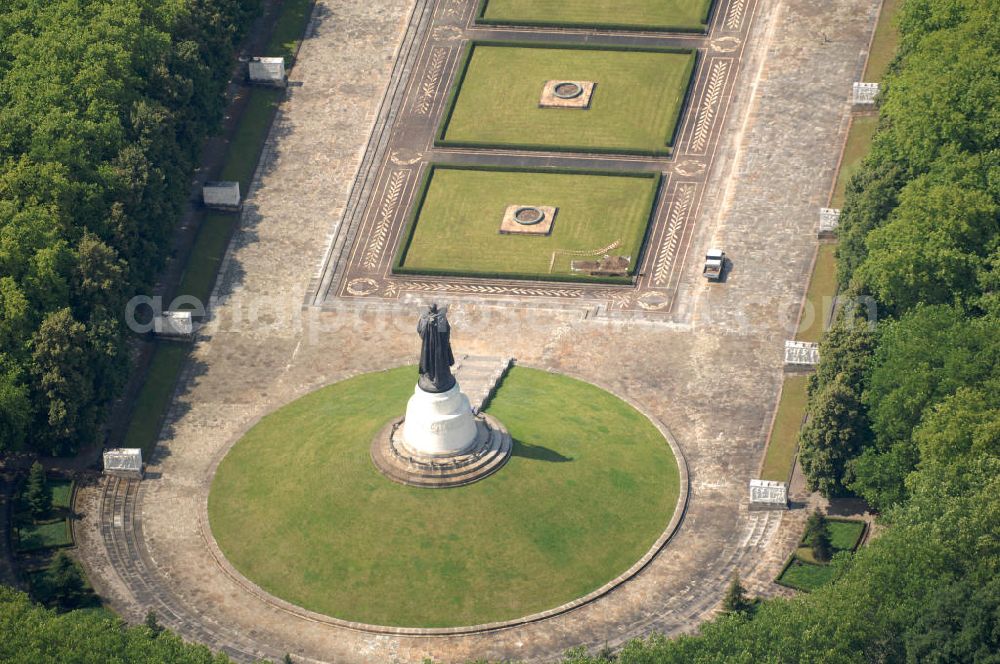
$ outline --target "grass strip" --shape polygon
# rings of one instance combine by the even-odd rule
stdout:
[[[836,572],[835,568],[829,565],[820,565],[805,562],[794,557],[778,578],[777,583],[794,589],[808,592],[817,589],[833,580]]]
[[[807,375],[791,375],[785,376],[777,411],[766,451],[760,479],[784,482],[788,480],[794,460],[798,441],[798,433],[805,414],[807,402]]]
[[[895,55],[898,45],[898,31],[895,25],[895,18],[903,0],[884,0],[874,33],[863,78],[867,82],[880,82],[883,78]]]
[[[842,552],[852,552],[856,549],[865,530],[865,523],[859,520],[837,519],[827,518],[831,541],[831,547],[834,554]],[[825,564],[815,559],[810,545],[806,543],[804,537],[795,553],[796,557],[805,562],[818,565]]]
[[[844,551],[853,551],[857,548],[864,533],[866,525],[864,521],[852,519],[842,519],[828,518],[827,520],[831,535],[831,544],[835,552]]]
[[[858,169],[863,159],[869,152],[872,140],[878,121],[878,115],[854,116],[851,122],[842,157],[833,193],[830,207],[839,209],[843,207],[846,186],[852,176]]]
[[[271,57],[286,57],[286,67],[290,67],[297,52],[312,12],[313,0],[284,0],[281,4],[281,12],[274,26],[266,48],[266,56]]]
[[[821,243],[818,248],[816,259],[810,279],[800,325],[795,338],[799,341],[810,342],[819,342],[826,328],[826,323],[832,307],[832,300],[837,292],[836,265],[836,243]]]
[[[136,401],[123,443],[125,447],[141,447],[145,459],[149,458],[155,445],[163,418],[171,399],[176,382],[188,352],[188,345],[176,342],[160,341],[157,345],[146,379]]]
[[[73,487],[73,482],[69,480],[50,480],[48,482],[52,492],[52,504],[53,510],[64,509],[69,509]]]
[[[138,395],[124,440],[124,446],[141,448],[145,458],[149,458],[155,446],[161,425],[188,350],[186,345],[168,342],[158,342],[146,380]],[[260,87],[250,88],[248,101],[229,145],[219,179],[238,181],[244,197],[248,191],[276,110],[284,94],[284,90]],[[178,288],[178,294],[193,296],[207,305],[230,240],[239,220],[239,215],[212,212],[204,215]],[[266,49],[269,56],[284,56],[289,64],[297,50],[311,14],[313,0],[289,0],[283,3]]]

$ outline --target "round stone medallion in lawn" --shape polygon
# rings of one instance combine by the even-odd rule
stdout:
[[[532,225],[537,224],[544,220],[545,216],[543,211],[536,207],[526,206],[517,209],[514,213],[514,218],[517,223],[524,225]]]
[[[580,96],[583,92],[583,87],[575,82],[562,82],[555,85],[553,89],[553,94],[562,99],[572,99]]]
[[[640,412],[617,397],[589,383],[539,370],[515,367],[505,379],[488,410],[506,425],[515,442],[512,457],[502,470],[470,486],[433,490],[396,484],[380,474],[369,459],[369,442],[386,422],[404,411],[417,374],[413,366],[358,376],[311,393],[265,417],[235,444],[218,466],[207,505],[213,536],[230,563],[242,574],[274,596],[314,612],[369,625],[427,628],[464,626],[511,620],[558,607],[594,592],[619,577],[661,544],[677,508],[681,485],[678,462],[660,430]]]

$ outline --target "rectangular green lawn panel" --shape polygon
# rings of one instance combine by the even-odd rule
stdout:
[[[556,46],[508,45],[484,42],[471,44],[458,75],[449,108],[439,131],[436,144],[446,146],[660,155],[669,154],[695,64],[694,50],[649,50]],[[551,80],[595,81],[589,109],[538,107],[545,82]]]
[[[852,552],[856,549],[864,532],[865,525],[863,521],[843,519],[827,519],[828,527],[830,533],[831,545],[834,554],[845,551]],[[815,565],[824,564],[814,558],[810,544],[808,545],[804,537],[796,551],[795,555],[800,561]]]
[[[795,558],[777,580],[782,584],[800,590],[809,591],[814,590],[828,583],[834,578],[835,568],[828,565],[820,565],[808,563]]]
[[[478,17],[479,23],[505,25],[526,25],[669,31],[705,31],[712,0],[483,0]]]
[[[767,447],[760,479],[787,482],[791,470],[797,448],[798,434],[804,416],[807,403],[807,375],[790,375],[785,378],[772,431]]]
[[[17,550],[23,552],[49,548],[62,547],[72,545],[72,539],[70,535],[68,521],[64,519],[55,522],[42,524],[35,524],[23,526],[18,530],[18,541]]]
[[[828,519],[828,525],[831,537],[831,544],[835,552],[844,551],[852,551],[856,549],[864,531],[865,525],[863,521],[855,520],[850,520]]]
[[[510,170],[480,169],[434,165],[428,175],[422,197],[418,197],[413,218],[401,245],[395,271],[399,273],[572,281],[609,281],[570,269],[573,260],[597,260],[605,254],[631,256],[630,270],[634,273],[659,185],[658,173],[603,175],[572,171]],[[553,206],[557,209],[550,235],[499,234],[499,229],[506,207],[513,205]]]
[[[52,494],[52,505],[53,509],[69,509],[70,503],[72,492],[73,482],[69,480],[49,480],[49,484]]]

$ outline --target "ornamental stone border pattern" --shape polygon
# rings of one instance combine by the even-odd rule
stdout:
[[[676,440],[664,424],[634,400],[618,393],[606,386],[570,372],[558,371],[528,364],[518,365],[568,376],[595,386],[615,396],[635,409],[654,425],[664,438],[677,462],[679,477],[679,491],[677,503],[668,525],[647,552],[627,570],[591,593],[551,609],[515,619],[475,625],[446,628],[414,628],[374,625],[340,619],[305,609],[272,595],[244,576],[230,564],[216,542],[209,525],[207,494],[199,509],[198,529],[212,557],[220,569],[235,583],[244,590],[275,609],[315,622],[328,624],[368,633],[417,636],[443,636],[485,633],[524,625],[567,613],[601,598],[639,573],[663,550],[677,531],[686,512],[690,488],[689,473],[684,455]],[[234,445],[268,413],[259,413],[222,448],[210,466],[205,482],[209,487],[219,465]],[[339,383],[361,373],[357,372],[316,389]]]

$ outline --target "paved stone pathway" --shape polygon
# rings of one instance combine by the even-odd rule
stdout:
[[[722,0],[712,29],[738,15],[747,42],[738,71],[722,94],[728,98],[711,164],[705,172],[704,199],[678,241],[671,269],[676,286],[666,316],[616,316],[610,305],[572,303],[511,293],[468,300],[437,291],[402,293],[397,301],[361,297],[301,308],[323,273],[325,248],[351,225],[344,217],[361,194],[351,186],[358,171],[380,170],[365,142],[382,131],[379,98],[404,66],[411,4],[404,0],[321,0],[292,76],[289,98],[280,111],[221,273],[210,323],[199,334],[146,476],[138,489],[105,483],[80,490],[78,545],[93,583],[114,608],[138,623],[150,607],[183,636],[225,650],[242,661],[289,652],[301,661],[368,662],[468,661],[479,658],[550,661],[570,646],[604,647],[654,632],[685,633],[714,612],[733,570],[738,570],[753,593],[785,593],[771,583],[798,538],[805,511],[748,513],[746,486],[758,466],[782,376],[782,350],[798,312],[816,242],[816,208],[825,202],[845,133],[850,84],[859,74],[875,15],[875,0]],[[600,599],[554,618],[493,632],[435,638],[367,633],[291,609],[261,592],[227,566],[211,537],[206,503],[214,469],[231,445],[261,417],[301,395],[358,373],[413,363],[417,357],[416,306],[431,297],[450,304],[456,354],[515,357],[527,364],[582,377],[641,405],[673,433],[690,471],[687,510],[674,538],[638,575]],[[707,246],[722,245],[734,261],[727,283],[707,285],[700,276],[699,253]],[[427,12],[468,11],[474,0],[417,1],[414,21]]]

